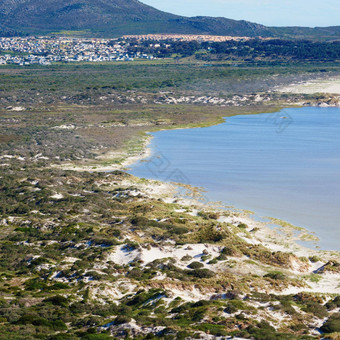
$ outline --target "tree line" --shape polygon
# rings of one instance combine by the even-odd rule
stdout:
[[[279,59],[297,61],[335,61],[340,59],[340,41],[330,42],[317,42],[306,40],[292,40],[272,39],[268,40],[254,39],[237,41],[233,40],[224,42],[173,41],[169,40],[159,41],[151,41],[153,40],[141,41],[133,40],[129,42],[128,51],[131,54],[139,52],[153,55],[160,58],[175,57],[185,57],[194,56],[198,59],[207,60],[222,59],[245,60],[251,61],[260,60],[277,60]]]

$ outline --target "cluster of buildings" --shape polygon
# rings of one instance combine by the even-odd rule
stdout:
[[[25,65],[37,64],[44,65],[49,65],[55,62],[62,62],[66,63],[73,62],[95,62],[118,61],[134,61],[134,59],[153,59],[153,56],[136,52],[133,56],[127,53],[127,42],[123,39],[110,40],[106,39],[65,38],[31,37],[24,38],[14,37],[12,38],[0,38],[0,65],[8,64]]]
[[[122,37],[125,39],[148,40],[161,41],[167,40],[170,41],[183,41],[190,42],[188,41],[209,42],[223,42],[232,40],[239,41],[246,41],[252,39],[248,37],[225,36],[204,35],[184,34],[148,34],[146,35],[127,35]]]

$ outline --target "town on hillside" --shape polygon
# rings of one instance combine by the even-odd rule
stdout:
[[[256,38],[221,36],[177,34],[150,34],[148,35],[126,35],[119,38],[111,39],[59,37],[0,37],[0,65],[15,65],[28,66],[33,64],[44,65],[50,65],[54,63],[63,63],[86,62],[90,63],[115,62],[132,62],[136,60],[148,60],[168,58],[176,59],[189,57],[206,62],[225,61],[230,63],[245,62],[251,63],[266,62],[284,63],[294,61],[322,61],[334,62],[340,58],[340,42],[329,42],[322,41],[262,38]]]
[[[149,41],[152,47],[157,48],[161,46],[157,42],[165,41],[174,42],[209,42],[246,41],[252,38],[244,37],[219,36],[207,35],[171,34],[149,34],[147,35],[126,35],[120,38],[112,39],[58,37],[0,37],[0,65],[8,65],[13,64],[22,66],[36,64],[45,65],[49,65],[56,62],[68,63],[73,62],[98,62],[121,61],[133,61],[136,59],[153,59],[161,57],[150,54],[137,51],[132,52],[130,47],[144,42]]]
[[[132,61],[135,59],[153,59],[153,56],[140,53],[136,53],[130,56],[127,52],[127,41],[120,39],[113,40],[103,39],[67,38],[41,37],[27,37],[23,38],[19,37],[4,38],[0,38],[0,65],[12,64],[25,66],[33,64],[48,65],[52,63],[59,62],[67,63],[74,62],[96,62],[119,61]]]

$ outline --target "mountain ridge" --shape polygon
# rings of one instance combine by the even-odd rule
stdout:
[[[255,37],[306,36],[316,36],[320,38],[325,36],[336,39],[340,39],[340,27],[320,28],[313,29],[301,27],[295,28],[269,27],[243,20],[235,20],[222,17],[210,17],[204,16],[186,17],[164,12],[136,0],[4,0],[0,0],[0,35],[21,35],[48,34],[60,31],[78,31],[78,34],[102,37],[112,37],[129,34],[170,33],[198,34],[222,35]]]

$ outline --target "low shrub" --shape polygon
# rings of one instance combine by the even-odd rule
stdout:
[[[334,314],[322,325],[321,330],[322,332],[327,333],[331,333],[340,332],[340,313],[335,313],[337,314]]]
[[[192,256],[188,255],[186,255],[182,257],[181,260],[182,261],[186,262],[192,260]]]
[[[215,274],[214,272],[208,269],[204,268],[200,269],[195,269],[189,272],[188,274],[198,278],[212,278]]]
[[[332,300],[326,303],[326,305],[325,305],[328,310],[334,310],[336,308],[340,308],[340,296],[338,296],[336,297]]]
[[[57,295],[48,298],[42,301],[50,303],[56,306],[67,307],[69,305],[68,300],[68,299],[63,296],[59,295]]]
[[[277,271],[274,271],[269,273],[263,276],[266,278],[270,278],[276,280],[283,280],[287,277],[281,272]]]
[[[204,267],[203,263],[202,263],[195,261],[191,263],[188,265],[189,268],[194,269],[199,269]]]
[[[115,318],[114,323],[117,325],[128,323],[132,320],[131,319],[129,316],[123,315],[119,315]]]
[[[308,302],[306,306],[301,309],[306,312],[311,313],[317,317],[320,318],[324,318],[328,316],[328,312],[326,306],[320,304],[316,302]]]
[[[319,257],[314,255],[315,256],[310,256],[309,258],[310,262],[315,263],[320,261],[320,258]]]

